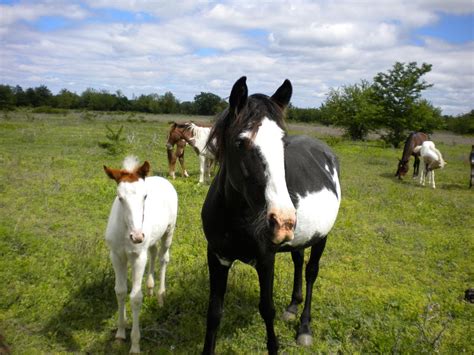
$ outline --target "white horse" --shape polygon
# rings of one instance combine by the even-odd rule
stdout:
[[[200,174],[199,183],[201,184],[205,182],[208,183],[210,182],[210,174],[211,166],[215,158],[209,151],[206,146],[206,143],[208,139],[211,127],[207,127],[199,126],[192,122],[187,125],[189,125],[189,129],[192,133],[192,138],[189,139],[188,143],[194,148],[196,152],[199,156],[200,164]]]
[[[150,170],[150,164],[146,161],[140,166],[136,157],[128,157],[124,160],[123,169],[114,169],[104,166],[104,170],[109,177],[117,182],[117,196],[113,203],[108,221],[105,238],[110,251],[110,256],[115,272],[115,289],[118,305],[118,329],[116,335],[116,339],[126,339],[125,329],[126,325],[126,319],[125,300],[127,292],[127,263],[130,262],[132,270],[132,286],[130,297],[133,320],[131,335],[131,353],[140,353],[140,344],[139,315],[143,297],[141,286],[144,272],[147,262],[147,253],[150,253],[148,276],[146,283],[149,295],[153,295],[154,281],[154,265],[158,249],[157,243],[161,240],[159,251],[159,260],[161,265],[159,278],[160,282],[157,296],[159,305],[163,305],[165,290],[165,278],[166,268],[169,261],[169,251],[176,223],[178,200],[176,191],[170,182],[163,178],[154,176],[145,178]]]
[[[413,151],[416,153],[420,153],[421,160],[424,162],[422,171],[420,175],[420,184],[425,185],[425,179],[428,174],[428,184],[431,184],[433,189],[435,189],[435,178],[434,169],[442,169],[446,164],[439,150],[435,148],[435,144],[431,141],[425,141],[419,146],[415,147]]]

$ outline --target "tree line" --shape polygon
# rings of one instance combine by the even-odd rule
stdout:
[[[314,122],[342,127],[347,137],[354,140],[365,140],[370,132],[383,131],[382,137],[387,143],[397,147],[402,143],[409,131],[422,131],[430,134],[437,129],[446,129],[463,134],[474,134],[474,111],[455,117],[441,115],[441,110],[422,97],[422,92],[434,85],[422,79],[423,75],[431,71],[432,65],[423,62],[419,67],[416,62],[404,63],[396,62],[388,72],[376,74],[372,82],[363,80],[359,83],[331,89],[322,105],[318,108],[299,108],[289,105],[288,120],[310,123]],[[9,109],[17,107],[51,107],[61,109],[82,109],[102,111],[133,111],[160,114],[213,115],[223,110],[227,105],[226,101],[213,93],[203,92],[195,96],[193,102],[187,101],[181,102],[170,92],[160,95],[156,94],[142,95],[129,99],[119,91],[113,93],[88,89],[80,95],[63,88],[56,96],[44,85],[24,90],[19,86],[0,85],[0,109]]]
[[[132,99],[128,98],[119,91],[112,93],[105,90],[98,91],[90,88],[86,90],[79,95],[66,89],[61,89],[56,96],[44,85],[24,90],[21,86],[0,85],[0,109],[11,109],[17,107],[49,107],[61,109],[81,109],[99,111],[132,111],[159,114],[183,114],[212,115],[223,110],[228,105],[225,101],[215,94],[207,92],[202,92],[194,97],[194,101],[190,102],[188,101],[180,102],[171,92],[167,92],[162,95],[155,94],[141,95]]]

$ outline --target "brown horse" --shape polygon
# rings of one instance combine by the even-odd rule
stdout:
[[[403,152],[402,157],[399,161],[397,171],[395,175],[401,180],[403,176],[405,176],[409,169],[408,163],[412,154],[415,159],[413,167],[414,169],[413,177],[418,176],[419,170],[420,161],[419,157],[419,153],[414,153],[413,150],[415,147],[421,145],[425,141],[430,139],[428,134],[421,132],[412,132],[408,137],[405,143]]]
[[[170,131],[169,131],[166,145],[169,167],[169,175],[175,180],[175,172],[176,162],[178,159],[182,169],[182,173],[184,177],[190,177],[185,167],[184,160],[184,153],[185,147],[187,143],[183,132],[185,130],[186,124],[178,123],[174,122],[170,122],[171,124]],[[175,145],[176,149],[174,150]]]

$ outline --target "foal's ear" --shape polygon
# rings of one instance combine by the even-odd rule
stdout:
[[[275,102],[282,108],[286,108],[290,101],[292,94],[292,85],[291,83],[287,78],[283,83],[272,96],[271,99]]]
[[[150,170],[150,165],[148,161],[145,161],[142,166],[141,166],[138,168],[136,173],[142,178],[144,179],[148,174]]]
[[[229,102],[230,105],[229,110],[235,114],[237,114],[240,112],[247,102],[248,96],[248,89],[246,83],[246,76],[243,76],[235,82],[231,91]]]
[[[117,182],[119,182],[121,177],[122,177],[122,173],[120,170],[116,169],[109,168],[104,165],[103,167],[105,172],[109,177]]]

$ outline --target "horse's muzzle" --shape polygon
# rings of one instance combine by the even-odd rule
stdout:
[[[296,215],[283,216],[279,216],[271,212],[268,217],[268,222],[272,232],[272,237],[271,241],[275,244],[281,244],[285,242],[288,242],[294,239],[294,231],[296,224]]]
[[[134,244],[139,244],[143,242],[145,238],[145,236],[143,232],[131,232],[129,236],[131,240]]]

